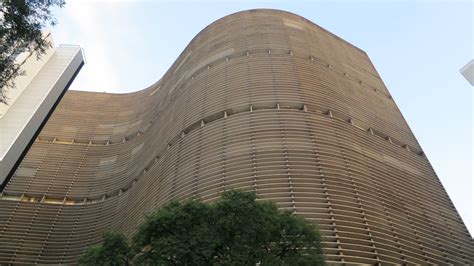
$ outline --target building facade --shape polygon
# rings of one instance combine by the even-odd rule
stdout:
[[[11,80],[14,86],[1,88],[2,94],[7,101],[0,101],[0,192],[8,181],[30,145],[34,140],[44,124],[72,82],[84,63],[84,59],[81,47],[76,45],[62,45],[55,47],[50,33],[46,31],[43,35],[43,40],[51,44],[44,52],[41,57],[37,57],[35,51],[24,50],[15,57],[14,64],[19,66],[19,73],[24,73]]]
[[[160,81],[144,90],[127,94],[68,91],[60,104],[4,189],[0,201],[0,263],[75,263],[87,245],[98,243],[104,230],[118,230],[131,235],[143,219],[143,215],[174,199],[198,198],[209,203],[227,189],[237,188],[256,191],[260,199],[274,201],[282,209],[291,210],[318,224],[324,241],[324,250],[327,262],[337,264],[468,264],[474,260],[474,244],[470,235],[426,157],[365,52],[357,48],[300,16],[277,10],[250,10],[227,16],[209,25],[193,39]]]

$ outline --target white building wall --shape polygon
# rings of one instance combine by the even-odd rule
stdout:
[[[30,56],[24,66],[37,72],[33,77],[29,76],[29,80],[22,76],[19,85],[27,85],[15,93],[15,100],[10,102],[8,107],[0,118],[0,184],[3,183],[27,146],[30,142],[50,111],[78,70],[82,65],[84,60],[81,48],[78,46],[61,46],[48,52],[46,56],[41,59],[42,63],[37,61],[35,56]]]

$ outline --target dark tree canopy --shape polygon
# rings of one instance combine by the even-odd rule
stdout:
[[[230,191],[223,194],[222,199],[211,205],[196,201],[188,201],[183,203],[173,202],[168,204],[152,214],[148,215],[136,234],[132,238],[130,246],[122,235],[115,233],[105,235],[104,244],[96,246],[89,247],[79,262],[84,265],[126,265],[130,263],[136,265],[324,265],[319,233],[314,225],[300,217],[288,212],[279,211],[274,203],[262,201],[257,201],[254,193],[235,191]]]
[[[118,233],[108,232],[103,235],[104,241],[103,245],[96,245],[88,247],[86,254],[81,260],[81,264],[90,265],[129,265],[130,255],[130,248],[128,244],[125,236]]]
[[[0,96],[0,103],[7,103],[6,90],[14,87],[13,79],[18,75],[22,74],[19,70],[19,65],[14,62],[17,55],[26,50],[35,51],[38,58],[42,55],[51,44],[42,37],[42,29],[49,25],[53,26],[56,22],[50,10],[53,6],[64,7],[65,1],[63,0],[0,0]]]

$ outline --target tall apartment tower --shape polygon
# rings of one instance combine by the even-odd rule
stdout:
[[[224,190],[236,188],[255,191],[260,199],[274,201],[282,209],[291,210],[318,224],[324,241],[324,250],[327,262],[337,264],[468,264],[474,262],[474,244],[470,235],[410,129],[365,52],[307,20],[291,13],[272,10],[250,10],[227,16],[209,25],[193,39],[160,81],[146,89],[134,93],[122,94],[69,91],[65,96],[19,166],[6,184],[0,199],[0,264],[75,263],[87,245],[98,243],[104,230],[117,230],[131,235],[143,219],[143,215],[174,199],[183,200],[195,197],[207,202],[217,199]]]

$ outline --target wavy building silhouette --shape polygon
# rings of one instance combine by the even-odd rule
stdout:
[[[471,264],[474,257],[473,240],[413,134],[365,52],[307,20],[291,13],[272,10],[252,10],[229,15],[209,25],[193,39],[160,81],[141,91],[125,94],[68,91],[5,187],[0,197],[0,263],[32,264],[37,263],[71,264],[76,263],[86,246],[100,242],[103,230],[118,230],[131,235],[147,213],[170,201],[197,198],[210,202],[218,198],[223,190],[237,188],[256,191],[260,199],[272,200],[282,209],[291,210],[318,224],[323,237],[326,260],[330,263],[366,264]]]

